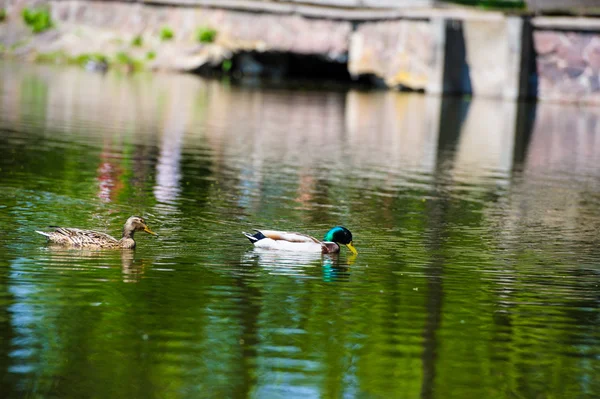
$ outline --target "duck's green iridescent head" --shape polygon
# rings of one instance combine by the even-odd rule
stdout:
[[[325,235],[323,241],[333,242],[346,245],[351,252],[355,255],[359,252],[354,248],[352,241],[352,235],[350,231],[344,227],[340,226],[336,226],[328,231]]]

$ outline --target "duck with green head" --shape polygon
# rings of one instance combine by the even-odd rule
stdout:
[[[355,256],[358,252],[353,245],[352,233],[346,228],[342,226],[336,226],[329,230],[325,235],[322,241],[306,234],[273,230],[255,230],[256,234],[243,233],[256,248],[289,251],[305,252],[336,253],[340,252],[340,245],[345,245]]]

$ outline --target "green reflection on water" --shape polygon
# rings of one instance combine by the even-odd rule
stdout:
[[[406,94],[252,89],[219,85],[189,76],[143,75],[130,78],[89,74],[76,70],[2,64],[0,190],[0,345],[1,390],[8,397],[424,397],[593,397],[599,393],[598,260],[595,236],[600,220],[595,146],[577,145],[593,135],[587,127],[598,121],[598,110],[539,105],[534,115],[529,105],[481,100],[469,102]],[[337,223],[351,228],[360,256],[315,257],[254,251],[240,232],[255,227],[298,229],[319,237]],[[58,250],[47,247],[32,231],[56,224],[97,229],[118,235],[127,216],[142,214],[160,238],[137,234],[137,251],[113,252]],[[519,121],[535,116],[534,126]]]

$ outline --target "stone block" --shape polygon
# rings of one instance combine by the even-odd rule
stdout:
[[[493,21],[464,20],[463,24],[467,61],[473,94],[491,97],[501,97],[507,79],[508,47],[506,20]]]
[[[536,60],[539,85],[538,90],[538,97],[543,100],[592,103],[600,103],[600,32],[594,32],[552,30],[535,30],[534,35],[535,48],[538,52]]]
[[[373,74],[383,79],[387,85],[391,87],[400,86],[417,90],[424,90],[427,86],[432,75],[435,51],[433,36],[430,24],[425,21],[400,20],[400,21],[365,23],[360,25],[350,36],[349,58],[348,67],[350,73],[354,75]]]

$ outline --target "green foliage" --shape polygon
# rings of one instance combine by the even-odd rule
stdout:
[[[58,63],[66,62],[70,59],[65,52],[61,51],[54,51],[56,52],[39,53],[35,58],[35,62],[46,63]]]
[[[2,8],[0,8],[0,22],[4,22],[5,21],[7,16],[6,9]]]
[[[211,43],[215,41],[217,35],[217,31],[215,29],[204,27],[202,27],[198,29],[196,37],[198,42],[205,43]]]
[[[114,56],[113,64],[121,65],[126,66],[134,71],[138,70],[143,69],[143,63],[140,61],[135,59],[128,54],[124,52],[119,52]]]
[[[160,32],[159,34],[160,38],[162,41],[166,41],[170,40],[174,38],[174,33],[172,29],[168,27],[163,27]]]
[[[143,44],[143,39],[141,35],[136,35],[132,40],[131,45],[135,47],[141,47]]]
[[[232,60],[228,59],[227,59],[223,61],[222,66],[222,70],[223,72],[228,73],[231,69],[233,65]]]
[[[82,66],[86,66],[90,63],[94,63],[96,67],[106,68],[111,67],[126,67],[130,71],[137,71],[143,69],[144,65],[143,61],[134,58],[125,52],[120,52],[111,57],[101,53],[86,53],[75,56],[72,56],[62,51],[39,53],[35,59],[37,62],[50,63],[62,63]],[[147,59],[153,59],[155,56],[155,52],[148,52]]]
[[[40,8],[36,9],[32,8],[24,8],[22,12],[23,21],[30,27],[33,33],[40,33],[49,29],[53,27],[53,22],[51,18],[49,10],[46,8]]]
[[[156,58],[156,54],[155,51],[148,51],[146,55],[146,58],[149,60],[154,60]]]
[[[127,64],[131,62],[133,60],[132,59],[127,53],[123,52],[118,52],[115,56],[115,61],[118,63]]]
[[[70,62],[80,65],[84,65],[90,62],[109,64],[109,60],[107,56],[103,54],[99,53],[88,53],[86,54],[82,54],[73,58],[71,58]]]

